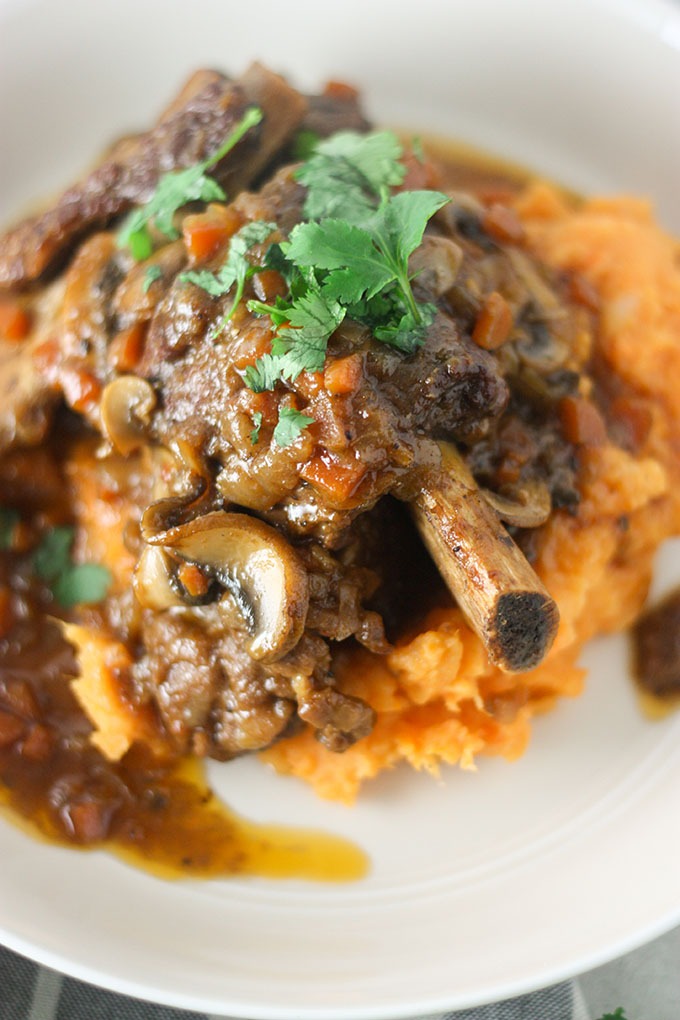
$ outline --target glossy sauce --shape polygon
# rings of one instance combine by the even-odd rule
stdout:
[[[133,747],[118,764],[109,762],[89,743],[90,728],[69,687],[76,670],[73,652],[50,615],[56,611],[47,591],[32,578],[29,555],[0,552],[0,597],[14,606],[4,630],[0,618],[0,807],[4,814],[38,837],[80,849],[102,848],[162,878],[206,878],[240,875],[350,882],[367,873],[368,859],[359,848],[338,837],[304,829],[250,823],[229,810],[206,785],[202,767],[197,761],[160,761],[141,747]],[[439,186],[450,189],[473,189],[483,196],[509,197],[528,178],[525,172],[440,139],[428,139],[426,149],[443,167]],[[29,499],[29,512],[43,507],[38,499]],[[31,480],[40,477],[40,471],[31,471]],[[57,507],[57,519],[65,511]]]

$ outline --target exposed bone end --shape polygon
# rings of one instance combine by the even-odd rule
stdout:
[[[412,507],[413,516],[421,536],[446,583],[472,628],[482,640],[492,661],[507,672],[527,671],[538,665],[546,655],[555,637],[559,621],[558,609],[548,592],[479,489],[466,464],[452,445],[441,443],[442,463],[439,471],[433,471],[424,481],[423,487]]]
[[[511,592],[501,595],[497,600],[495,617],[486,643],[492,658],[510,672],[523,672],[534,668],[542,661],[553,642],[559,622],[559,615],[556,605],[547,593],[535,591]]]

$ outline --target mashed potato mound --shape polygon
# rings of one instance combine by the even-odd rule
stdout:
[[[623,630],[635,619],[647,595],[655,551],[664,539],[680,531],[680,404],[676,389],[680,375],[680,251],[677,244],[656,226],[648,203],[633,198],[595,199],[573,207],[558,191],[544,184],[535,184],[518,197],[516,205],[532,249],[553,268],[574,271],[594,288],[599,300],[597,346],[605,365],[618,380],[614,412],[634,440],[635,455],[611,444],[581,447],[580,481],[582,498],[577,517],[558,511],[540,531],[536,569],[560,608],[561,623],[554,647],[539,668],[521,675],[508,675],[490,664],[482,644],[456,609],[435,610],[385,658],[360,650],[341,650],[334,665],[341,689],[369,701],[379,716],[373,732],[341,755],[331,753],[306,732],[276,744],[261,755],[278,770],[306,779],[324,797],[352,802],[363,781],[402,761],[436,774],[441,762],[473,768],[476,754],[499,754],[513,760],[526,749],[532,716],[551,708],[558,697],[579,695],[585,671],[577,664],[583,643],[595,635]]]

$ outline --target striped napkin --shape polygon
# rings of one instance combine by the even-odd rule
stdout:
[[[680,927],[633,952],[572,981],[499,1003],[415,1020],[611,1020],[680,1020]],[[147,1003],[91,986],[38,965],[0,946],[0,1020],[219,1020],[216,1016]]]

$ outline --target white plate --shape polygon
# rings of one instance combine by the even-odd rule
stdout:
[[[213,779],[226,801],[252,818],[320,827],[354,840],[371,855],[372,873],[354,886],[234,881],[164,884],[102,854],[83,854],[35,843],[7,824],[0,825],[0,935],[8,945],[56,968],[116,990],[183,1007],[254,1017],[392,1017],[486,1002],[534,988],[602,962],[680,922],[680,716],[652,725],[639,715],[628,677],[624,640],[597,642],[586,655],[592,673],[586,694],[535,723],[533,744],[519,764],[483,760],[476,775],[447,771],[440,783],[399,769],[376,782],[354,810],[323,803],[295,781],[276,777],[253,760],[212,768]],[[0,0],[0,132],[2,159],[1,222],[34,197],[66,183],[115,132],[145,124],[192,67],[208,64],[239,72],[254,55],[290,73],[301,86],[312,88],[328,77],[347,77],[365,88],[370,113],[382,121],[458,135],[583,189],[627,189],[654,195],[667,226],[680,232],[680,19],[677,5],[653,2],[494,0],[421,0],[416,4],[373,1],[232,4],[222,0],[118,0],[112,3]],[[680,580],[680,548],[672,545],[664,557],[659,589]]]

